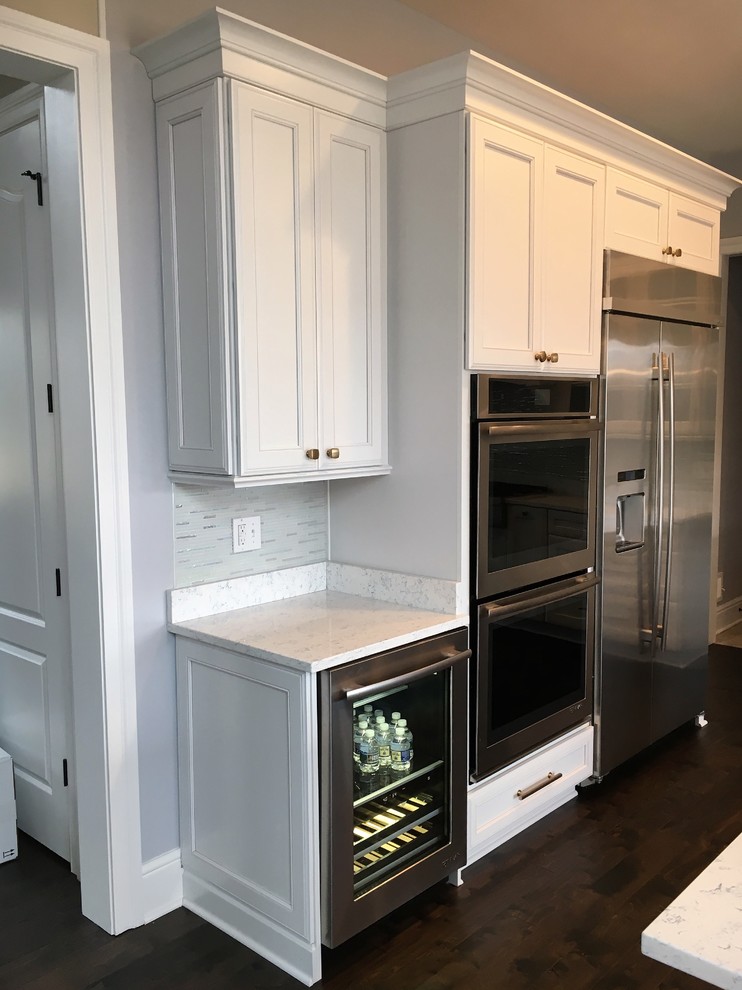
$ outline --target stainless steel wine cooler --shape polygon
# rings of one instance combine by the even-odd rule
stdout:
[[[334,947],[431,885],[466,865],[467,703],[468,657],[466,630],[460,630],[324,672],[320,678],[322,881],[323,943]],[[412,737],[408,766],[407,751],[386,755],[383,746],[379,765],[354,759],[354,733],[361,715],[374,719],[403,718]]]

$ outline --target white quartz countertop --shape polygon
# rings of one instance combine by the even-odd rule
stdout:
[[[642,951],[646,955],[726,990],[742,987],[742,834],[696,878],[642,934]]]
[[[321,591],[169,624],[169,629],[176,634],[288,666],[314,672],[411,643],[424,638],[468,625],[469,615],[436,612],[333,591]]]

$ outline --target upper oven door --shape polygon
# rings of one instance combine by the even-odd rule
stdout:
[[[521,587],[545,581],[594,566],[600,423],[592,419],[525,423],[478,423],[478,488],[476,512],[477,544],[477,599],[481,600]]]

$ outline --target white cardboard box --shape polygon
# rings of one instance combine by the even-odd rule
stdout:
[[[0,864],[17,858],[16,805],[14,787],[13,766],[12,757],[0,748]]]

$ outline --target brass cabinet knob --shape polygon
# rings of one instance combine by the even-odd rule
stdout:
[[[315,460],[319,459],[320,453],[319,449],[311,448],[306,451],[306,457],[311,460]]]
[[[549,359],[546,352],[543,350],[539,351],[534,354],[534,359],[539,362],[543,363]]]
[[[662,254],[672,256],[674,252],[673,253],[673,249],[671,246],[667,246],[663,248],[662,249]]]
[[[554,363],[558,363],[559,358],[559,354],[556,352],[552,352],[551,354],[547,354],[547,361]]]
[[[678,248],[673,252],[674,256],[680,258],[678,257],[682,257],[682,249]]]
[[[340,452],[338,448],[333,447],[326,450],[327,457],[333,459],[338,459],[340,456]]]

